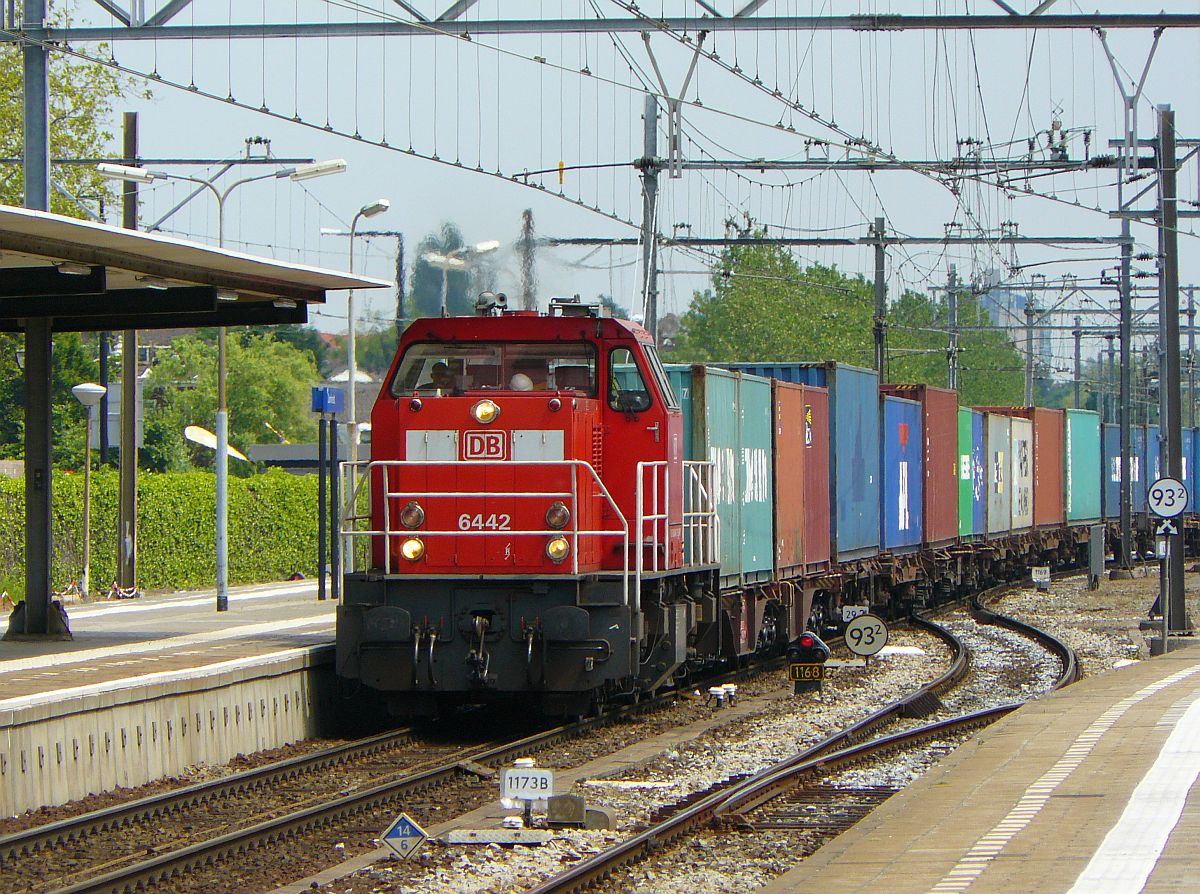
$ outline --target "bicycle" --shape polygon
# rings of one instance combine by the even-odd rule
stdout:
[[[135,586],[127,588],[121,588],[115,579],[107,592],[107,598],[111,600],[116,599],[125,599],[138,598],[140,594]]]

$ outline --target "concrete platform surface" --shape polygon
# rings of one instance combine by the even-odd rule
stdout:
[[[1200,891],[1200,794],[1192,790],[1200,767],[1200,648],[1191,647],[1091,678],[1030,704],[979,734],[858,824],[762,890],[769,894],[871,892],[894,894],[958,894],[962,892],[1070,892],[1076,894]]]
[[[183,670],[290,650],[333,643],[335,602],[316,600],[316,582],[308,580],[231,588],[229,611],[217,613],[213,590],[68,606],[68,616],[74,640],[0,642],[0,710],[27,703],[31,696],[98,684],[116,684],[149,674]]]

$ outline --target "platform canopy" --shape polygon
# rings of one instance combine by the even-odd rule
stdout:
[[[0,331],[24,332],[25,438],[25,565],[26,599],[12,616],[6,637],[68,634],[64,621],[56,627],[51,611],[50,582],[52,548],[52,446],[51,403],[52,337],[53,331],[102,331],[297,323],[307,322],[308,304],[323,303],[328,290],[391,287],[391,282],[266,259],[157,234],[143,233],[39,211],[0,205]]]
[[[49,318],[54,331],[86,331],[295,323],[307,322],[307,304],[324,303],[326,290],[392,287],[387,281],[272,260],[153,233],[146,233],[0,204],[0,331],[21,331],[30,318]]]

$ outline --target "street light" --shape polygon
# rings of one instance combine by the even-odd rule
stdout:
[[[356,382],[357,372],[356,349],[356,317],[354,303],[354,290],[350,287],[347,298],[348,338],[348,377],[349,389],[347,407],[347,412],[349,423],[349,460],[353,469],[358,460],[358,426],[356,412]],[[353,216],[349,238],[349,273],[354,274],[354,241],[359,219],[374,217],[388,211],[390,207],[390,201],[384,197],[364,206]]]
[[[216,544],[217,584],[216,608],[218,612],[228,610],[228,420],[226,350],[226,327],[218,328],[218,406],[216,418]],[[216,200],[218,216],[217,226],[218,246],[224,248],[224,203],[233,190],[247,183],[269,179],[288,179],[297,182],[343,172],[348,168],[345,159],[331,159],[282,169],[277,171],[236,180],[220,191],[212,181],[186,175],[144,169],[125,165],[101,163],[96,166],[97,173],[108,179],[146,183],[162,180],[182,180],[198,184],[210,191]]]
[[[90,591],[90,451],[95,412],[101,399],[107,391],[103,386],[92,383],[83,383],[73,387],[72,392],[85,408],[87,413],[85,445],[84,505],[83,518],[82,571],[80,582],[81,597],[86,600]]]
[[[441,316],[447,316],[448,282],[448,271],[453,270],[466,270],[474,259],[499,249],[500,243],[496,240],[489,240],[470,246],[465,246],[446,253],[427,252],[422,255],[422,260],[434,267],[442,270],[442,283],[440,309]]]

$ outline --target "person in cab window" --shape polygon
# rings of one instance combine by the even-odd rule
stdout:
[[[456,387],[455,377],[446,362],[439,361],[432,366],[430,373],[430,380],[420,385],[418,390],[427,391],[436,391],[442,394],[450,394]]]

